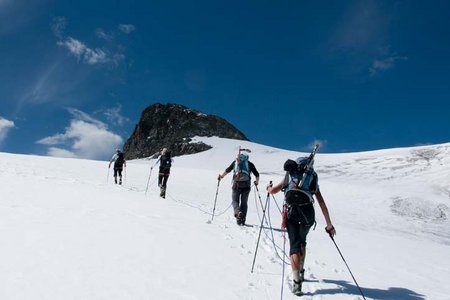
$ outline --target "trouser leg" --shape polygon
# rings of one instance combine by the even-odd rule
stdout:
[[[234,212],[235,217],[237,217],[237,216],[240,211],[240,207],[239,203],[240,197],[240,192],[238,190],[234,189],[232,189],[232,204]]]
[[[240,210],[244,215],[244,220],[247,214],[248,206],[248,201],[250,190],[246,190],[248,191],[241,192],[240,203]]]
[[[168,177],[169,179],[169,174],[164,174],[163,178],[162,179],[162,187],[165,189],[167,187]]]

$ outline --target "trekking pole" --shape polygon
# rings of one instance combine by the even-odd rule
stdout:
[[[128,184],[127,183],[126,169],[126,165],[124,168],[124,185]]]
[[[153,168],[153,165],[150,170],[150,171],[147,183],[146,190],[145,189],[145,194],[146,196],[149,186],[149,184]]]
[[[261,198],[258,187],[256,184],[254,184],[256,189],[260,204],[261,206],[261,208],[264,212],[264,208]],[[266,225],[268,225],[267,220],[266,221]]]
[[[348,265],[340,250],[335,241],[332,235],[330,233],[329,235],[334,244],[345,264],[351,275],[353,279],[353,280],[358,288],[364,300],[366,300],[366,299],[362,291],[357,282]]]
[[[263,205],[259,191],[258,186],[255,184],[254,184],[258,195],[261,207],[262,209],[263,207]],[[256,181],[254,182],[256,183]]]
[[[263,209],[263,215],[261,220],[260,229],[256,246],[255,253],[253,260],[252,266],[251,273],[253,273],[255,263],[260,239],[263,226],[264,219],[265,217],[265,212],[270,198],[270,194],[268,191],[265,205]],[[272,185],[272,181],[269,182],[270,186]]]
[[[213,209],[212,215],[211,219],[209,223],[211,223],[214,217],[216,205],[217,197],[218,197],[218,193],[220,181],[220,177],[218,177],[218,181],[217,186],[215,198]]]
[[[282,270],[282,275],[281,290],[281,294],[280,299],[282,300],[283,298],[284,284],[285,266],[285,258],[283,255],[282,265],[283,263]],[[286,243],[286,238],[284,230],[283,232],[283,253],[285,253]]]

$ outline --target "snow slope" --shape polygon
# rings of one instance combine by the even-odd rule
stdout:
[[[210,223],[218,176],[234,159],[239,145],[253,149],[250,158],[261,173],[260,193],[262,202],[266,201],[265,185],[272,179],[275,183],[283,178],[283,161],[303,154],[252,143],[218,138],[196,138],[214,146],[211,150],[198,154],[175,158],[166,199],[159,199],[155,171],[150,178],[148,194],[145,192],[152,159],[128,162],[125,186],[113,185],[107,162],[19,155],[0,153],[0,299],[280,299],[283,279],[283,299],[298,299],[289,292],[291,279],[290,266],[286,265],[285,275],[282,279],[283,236],[280,230],[280,214],[276,204],[282,205],[282,195],[278,194],[269,203],[270,224],[264,224],[254,272],[250,273],[260,226],[261,206],[254,187],[249,200],[248,227],[237,227],[230,208],[231,190],[231,174],[220,183],[214,220]],[[321,189],[327,202],[337,232],[336,241],[367,299],[450,299],[450,208],[450,144],[341,154],[317,154],[316,169],[319,173]],[[362,299],[346,267],[332,242],[324,231],[324,219],[317,208],[317,228],[308,235],[305,293],[304,299]]]

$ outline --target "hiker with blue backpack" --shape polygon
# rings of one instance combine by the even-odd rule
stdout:
[[[251,152],[246,149],[240,149],[236,160],[232,162],[228,168],[223,173],[218,176],[219,181],[225,177],[229,173],[233,170],[232,187],[232,204],[234,211],[234,216],[238,225],[245,225],[246,218],[248,207],[248,199],[251,188],[251,173],[253,173],[255,177],[254,185],[258,185],[259,181],[259,173],[253,163],[249,161],[249,157],[247,153],[241,153],[244,151]]]
[[[327,206],[320,191],[318,183],[318,177],[313,167],[315,150],[319,147],[317,144],[315,149],[309,157],[301,157],[294,161],[289,159],[284,163],[285,176],[283,180],[274,186],[270,185],[266,188],[267,192],[273,194],[284,191],[285,196],[283,210],[283,221],[282,227],[287,230],[290,246],[290,258],[293,275],[293,285],[292,292],[299,296],[303,295],[301,290],[304,279],[304,265],[306,253],[306,238],[311,227],[316,224],[313,202],[314,204],[313,195],[316,198],[326,222],[326,232],[332,237],[337,233],[333,227]]]
[[[124,153],[119,149],[117,149],[116,152],[110,160],[108,168],[110,168],[112,163],[114,162],[114,164],[113,168],[114,172],[113,176],[115,180],[115,183],[121,185],[122,183],[122,173],[123,167],[126,167],[126,162],[124,157]],[[117,176],[119,176],[119,181],[118,183]]]

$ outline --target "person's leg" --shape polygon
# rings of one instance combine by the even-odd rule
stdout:
[[[303,280],[301,272],[302,273],[303,273],[304,265],[306,254],[306,249],[304,244],[302,244],[301,247],[301,251],[299,252],[294,253],[290,256],[292,272],[293,272],[293,279],[298,282]]]
[[[114,168],[114,175],[113,176],[115,180],[116,185],[117,183],[117,168]]]
[[[168,183],[169,174],[164,174],[162,182],[162,186],[164,187],[165,190],[167,187],[167,181]]]
[[[236,216],[236,219],[240,211],[239,204],[240,193],[239,192],[237,189],[232,189],[232,204],[235,218]]]
[[[161,187],[162,185],[163,176],[164,174],[163,173],[159,173],[158,180],[158,187]]]
[[[122,184],[122,169],[119,168],[118,170],[119,180],[119,184]]]
[[[302,279],[300,273],[303,269],[306,252],[305,243],[306,234],[301,225],[289,219],[288,219],[286,223],[286,227],[288,234],[290,245],[290,254],[291,266],[293,277],[293,285],[292,292],[297,295],[302,295],[301,289],[302,287]]]
[[[241,192],[240,203],[240,211],[242,212],[243,216],[241,216],[242,222],[242,224],[245,224],[246,217],[248,209],[248,201],[250,190],[251,189],[246,190]]]

